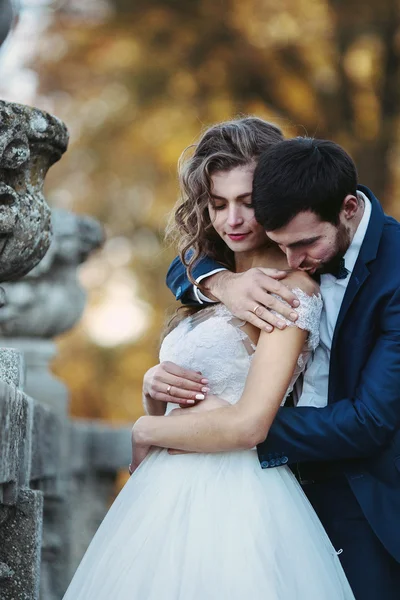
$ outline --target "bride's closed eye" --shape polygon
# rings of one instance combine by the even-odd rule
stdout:
[[[224,209],[227,208],[227,204],[226,203],[220,204],[211,203],[211,206],[213,210],[219,211]],[[242,202],[242,206],[243,206],[250,209],[254,208],[254,204],[251,202]]]
[[[220,205],[213,205],[212,208],[217,211],[220,211],[226,208],[226,205],[224,204]]]

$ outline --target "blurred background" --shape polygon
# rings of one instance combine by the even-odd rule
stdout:
[[[242,114],[254,114],[278,123],[288,136],[303,134],[334,139],[350,152],[358,165],[361,182],[371,187],[389,213],[400,219],[400,5],[398,0],[142,0],[21,0],[19,17],[13,33],[0,51],[0,97],[50,111],[67,123],[71,138],[68,154],[52,168],[45,183],[49,205],[95,216],[106,226],[107,244],[79,271],[82,283],[89,293],[89,303],[80,326],[59,339],[59,353],[53,371],[65,381],[72,393],[71,410],[73,416],[132,422],[141,414],[141,384],[144,372],[157,361],[159,341],[167,313],[175,309],[174,299],[165,286],[165,275],[175,249],[164,247],[163,232],[168,214],[177,198],[176,162],[184,148],[194,141],[204,126]]]

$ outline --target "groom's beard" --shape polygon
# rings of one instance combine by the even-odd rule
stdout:
[[[321,264],[320,268],[317,269],[316,273],[320,275],[326,273],[337,272],[339,266],[342,259],[349,247],[351,243],[351,239],[349,231],[343,224],[340,224],[337,231],[335,243],[335,254],[328,262]]]

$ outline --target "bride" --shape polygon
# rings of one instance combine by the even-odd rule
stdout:
[[[178,314],[162,343],[159,360],[170,361],[203,374],[213,395],[191,408],[174,409],[175,404],[168,404],[165,418],[158,402],[149,407],[156,416],[141,417],[133,428],[132,476],[115,501],[92,541],[65,595],[64,600],[348,600],[354,598],[335,551],[309,503],[282,456],[276,469],[260,469],[255,445],[265,439],[272,421],[317,344],[322,301],[316,283],[304,272],[290,272],[284,280],[300,301],[297,323],[269,334],[236,319],[222,304]],[[276,127],[259,119],[248,117],[212,127],[202,135],[191,157],[182,161],[180,168],[182,199],[174,214],[175,230],[178,234],[182,258],[186,256],[189,277],[193,265],[200,255],[206,254],[238,272],[254,267],[288,269],[284,254],[270,242],[261,226],[256,222],[251,201],[253,174],[259,154],[283,137]],[[214,454],[197,433],[191,413],[202,411],[212,434],[214,410],[224,411],[226,430],[213,443]],[[199,453],[172,455],[164,448],[179,448],[179,430],[191,430],[191,449]]]

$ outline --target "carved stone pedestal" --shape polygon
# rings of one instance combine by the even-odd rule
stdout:
[[[43,521],[43,493],[39,489],[29,489],[32,473],[57,487],[57,474],[50,459],[51,450],[46,458],[40,448],[42,439],[48,439],[49,432],[57,430],[57,417],[37,404],[23,392],[23,362],[21,354],[12,349],[0,349],[0,599],[5,600],[37,600],[39,596],[39,584]],[[67,146],[68,136],[65,126],[57,119],[37,109],[0,101],[0,281],[15,280],[32,270],[47,253],[51,240],[50,210],[43,195],[43,180],[50,166],[60,158]]]
[[[0,350],[0,600],[61,600],[72,574],[71,563],[76,566],[112,500],[116,471],[128,463],[130,456],[130,427],[117,429],[97,422],[72,422],[68,415],[68,396],[66,388],[51,372],[49,364],[55,353],[53,338],[70,329],[79,321],[86,302],[86,295],[77,278],[77,268],[103,241],[103,228],[91,218],[60,210],[53,211],[51,218],[54,235],[51,245],[50,211],[43,196],[43,180],[48,169],[66,150],[68,136],[66,128],[58,119],[39,110],[0,101],[0,281],[4,287],[6,302],[3,307],[3,293],[0,287],[0,341],[6,348]],[[25,359],[26,384],[23,389],[23,364],[21,352]]]

